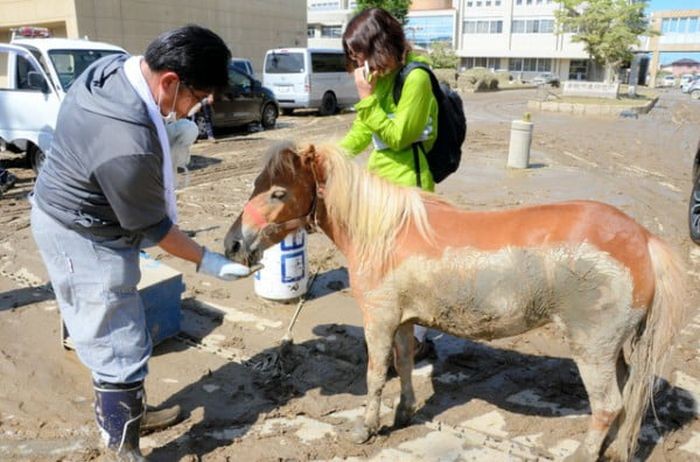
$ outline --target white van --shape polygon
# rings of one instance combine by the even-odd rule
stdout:
[[[0,44],[0,144],[3,148],[16,153],[24,152],[30,165],[38,172],[42,165],[48,148],[51,143],[60,104],[69,88],[80,74],[93,62],[105,56],[117,53],[126,54],[125,50],[114,45],[86,40],[77,40],[57,38],[39,38],[34,34],[27,38],[15,37],[10,44]],[[23,28],[32,33],[34,28]]]
[[[288,114],[295,108],[319,108],[320,115],[330,115],[336,113],[339,107],[351,105],[359,100],[352,74],[348,73],[345,66],[345,55],[343,49],[282,48],[266,51],[263,72],[263,85],[271,89],[275,94],[283,113]]]

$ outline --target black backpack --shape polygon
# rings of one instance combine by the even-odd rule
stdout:
[[[417,181],[417,186],[421,187],[418,147],[422,150],[426,158],[431,173],[435,182],[439,183],[458,168],[461,158],[461,148],[466,136],[467,124],[461,97],[446,84],[439,82],[429,67],[425,64],[417,62],[411,62],[402,68],[396,78],[393,93],[394,102],[398,105],[403,85],[407,76],[413,69],[420,68],[429,74],[431,81],[433,94],[437,101],[438,109],[437,137],[431,151],[426,153],[422,142],[417,142],[412,144]]]

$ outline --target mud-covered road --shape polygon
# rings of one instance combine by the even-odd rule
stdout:
[[[198,275],[192,265],[150,248],[149,254],[184,274],[182,334],[156,347],[146,387],[150,404],[181,404],[187,418],[175,427],[142,437],[142,447],[151,460],[262,461],[349,460],[399,461],[546,460],[561,458],[573,451],[585,432],[589,411],[585,390],[558,331],[550,325],[521,336],[480,344],[430,331],[439,355],[436,360],[419,364],[413,376],[420,407],[412,425],[401,429],[390,429],[399,388],[398,378],[392,378],[384,391],[381,434],[363,446],[350,443],[346,434],[363,408],[365,359],[359,311],[349,294],[343,259],[322,234],[309,238],[310,271],[317,274],[294,332],[295,345],[281,358],[277,348],[296,305],[263,301],[254,294],[251,279],[225,283]],[[654,461],[700,460],[700,424],[697,418],[700,390],[698,284],[700,276],[700,251],[687,238],[686,211],[692,159],[700,136],[700,104],[675,91],[664,93],[653,112],[635,119],[588,118],[552,113],[533,113],[535,127],[530,170],[506,170],[510,120],[521,117],[534,90],[465,95],[469,128],[461,169],[438,186],[438,192],[456,203],[472,209],[489,209],[570,199],[593,199],[612,203],[673,244],[688,262],[691,318],[679,339],[655,404],[659,422],[649,415],[643,431],[642,457]],[[61,348],[59,314],[29,228],[28,195],[34,176],[21,166],[21,160],[3,155],[3,162],[21,178],[17,186],[0,199],[0,460],[83,461],[104,459],[93,420],[91,383],[88,374],[74,354]],[[177,195],[182,227],[193,232],[199,242],[220,251],[224,234],[247,198],[264,152],[278,140],[319,143],[336,141],[346,132],[355,116],[350,113],[324,118],[305,113],[281,118],[276,130],[226,134],[220,142],[195,144],[191,171]]]

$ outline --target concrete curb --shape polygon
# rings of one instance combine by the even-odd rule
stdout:
[[[609,116],[618,117],[622,113],[646,114],[654,107],[659,98],[655,97],[645,104],[640,106],[623,106],[599,104],[568,103],[552,101],[539,101],[529,100],[527,105],[528,109],[533,110],[567,113],[581,115]]]

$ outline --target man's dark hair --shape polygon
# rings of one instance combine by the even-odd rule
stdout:
[[[369,65],[372,70],[388,71],[397,65],[403,65],[405,57],[410,48],[401,25],[389,12],[380,8],[369,8],[359,13],[350,20],[342,37],[342,43],[346,58],[346,67],[350,73],[359,63],[354,63],[352,59],[352,53],[364,53]]]
[[[183,84],[190,86],[195,89],[210,92],[226,86],[228,82],[228,65],[231,58],[230,50],[219,36],[210,30],[196,25],[187,25],[162,34],[149,44],[145,53],[145,60],[152,71],[173,71],[178,75]]]

